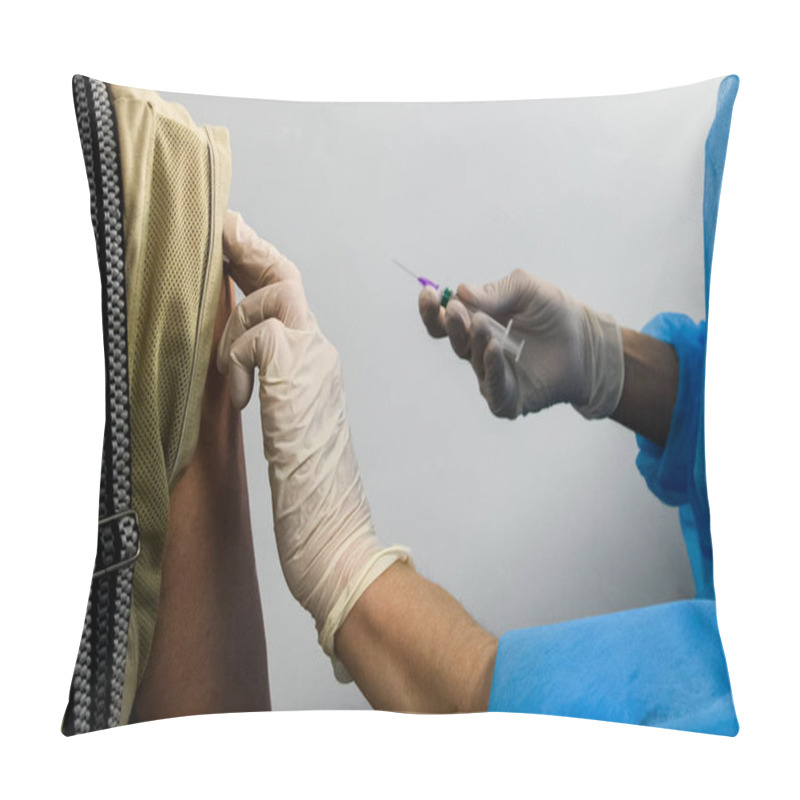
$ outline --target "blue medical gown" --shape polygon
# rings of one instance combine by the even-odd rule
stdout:
[[[739,728],[733,704],[726,663],[717,626],[713,584],[709,511],[705,475],[703,410],[706,322],[697,324],[683,314],[659,314],[643,331],[674,346],[680,362],[679,390],[665,448],[637,435],[639,451],[636,464],[650,489],[666,504],[677,507],[696,588],[696,598],[510,632],[500,638],[488,710],[549,714],[646,725],[734,736]]]

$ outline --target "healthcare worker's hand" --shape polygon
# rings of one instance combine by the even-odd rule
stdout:
[[[240,215],[227,211],[223,229],[223,251],[229,273],[247,295],[230,316],[217,351],[217,367],[229,374],[233,402],[239,409],[246,405],[253,389],[253,368],[258,368],[264,453],[268,462],[275,531],[281,565],[291,593],[314,616],[322,647],[333,660],[337,677],[345,681],[348,676],[333,655],[334,635],[363,591],[397,559],[408,561],[408,551],[401,547],[382,548],[374,534],[371,515],[351,441],[345,407],[338,352],[322,334],[308,306],[297,267],[247,226]]]
[[[444,310],[434,289],[426,287],[419,296],[420,314],[430,334],[436,337],[448,336],[457,355],[470,361],[478,378],[480,390],[495,415],[512,419],[561,402],[569,402],[587,419],[606,417],[614,412],[622,394],[624,367],[621,330],[611,315],[600,314],[571,298],[555,285],[520,270],[516,270],[497,282],[480,287],[461,285]],[[512,333],[525,341],[518,363],[505,356],[497,341],[493,340],[484,315],[493,317],[504,325],[513,320]],[[459,297],[478,312],[469,313]]]

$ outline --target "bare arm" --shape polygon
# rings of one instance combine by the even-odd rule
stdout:
[[[231,403],[226,381],[211,363],[208,372],[197,448],[191,462],[171,493],[168,535],[163,560],[160,602],[150,659],[135,700],[134,717],[140,721],[198,714],[266,710],[270,707],[265,636],[251,532],[240,416]],[[214,339],[216,344],[233,303],[233,287],[228,279],[223,281]]]
[[[622,337],[625,375],[621,398],[610,418],[662,446],[666,444],[669,433],[672,415],[678,392],[679,374],[679,359],[673,347],[665,342],[627,328],[622,328]]]
[[[474,712],[487,710],[498,640],[479,626],[450,594],[422,577],[406,564],[397,563],[390,568],[366,590],[347,617],[336,635],[336,652],[369,702],[377,709],[416,712]]]

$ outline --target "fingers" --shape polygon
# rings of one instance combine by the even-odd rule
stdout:
[[[229,376],[231,397],[235,408],[240,410],[246,406],[251,396],[254,382],[254,369],[270,361],[278,338],[284,330],[283,324],[277,318],[271,318],[248,330],[233,342],[227,354],[227,369]]]
[[[471,351],[471,331],[472,325],[469,314],[464,306],[456,300],[452,300],[448,303],[445,313],[445,328],[452,347],[457,356],[463,359],[469,359]]]
[[[272,245],[258,236],[254,230],[247,225],[239,213],[228,210],[225,215],[223,226],[223,255],[230,275],[243,292],[247,295],[260,288],[283,280],[302,281],[298,268]]]
[[[305,329],[310,323],[312,319],[301,283],[294,281],[280,281],[257,290],[245,297],[232,312],[225,326],[217,351],[217,368],[223,375],[227,371],[230,351],[233,343],[247,331],[267,319],[274,318],[280,320],[287,328]]]
[[[447,333],[445,326],[445,310],[441,305],[439,298],[435,291],[430,287],[426,287],[420,292],[419,299],[419,310],[421,318],[429,334],[435,338],[441,338],[446,337]]]
[[[489,325],[487,316],[482,312],[476,312],[472,318],[469,333],[469,357],[473,368],[478,378],[479,382],[483,382],[485,374],[484,358],[485,352],[492,338],[492,333]]]
[[[470,361],[478,380],[481,393],[487,401],[491,411],[497,416],[512,419],[517,416],[517,383],[511,366],[504,354],[500,344],[493,336],[487,315],[482,312],[476,312],[472,317],[469,336]]]
[[[482,287],[461,284],[457,291],[458,296],[479,310],[483,311],[505,325],[512,317],[527,310],[536,292],[538,280],[522,270],[516,269],[496,282],[488,283]]]
[[[480,384],[482,393],[492,411],[496,416],[513,419],[518,415],[518,406],[517,386],[511,365],[505,357],[501,348],[496,340],[490,340],[485,348],[483,357],[484,377]]]
[[[468,313],[463,304],[454,299],[449,302],[446,309],[442,307],[437,293],[430,287],[425,287],[419,295],[419,311],[428,333],[435,338],[441,338],[448,336],[454,351],[460,358],[469,358],[469,340],[470,318]]]

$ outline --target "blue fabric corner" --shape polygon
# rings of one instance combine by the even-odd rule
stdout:
[[[734,736],[739,728],[732,700],[726,663],[717,627],[715,602],[707,600],[687,600],[510,632],[500,639],[488,710],[548,714]]]

